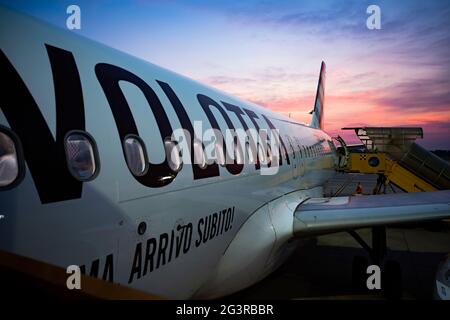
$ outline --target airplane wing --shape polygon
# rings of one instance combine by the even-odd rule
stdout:
[[[327,198],[310,198],[298,206],[294,214],[294,223],[293,230],[296,237],[324,234],[351,230],[368,227],[392,225],[402,223],[431,220],[437,220],[450,217],[450,190],[443,191],[377,195],[361,196],[346,196]]]

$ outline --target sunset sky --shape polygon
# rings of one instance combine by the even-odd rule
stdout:
[[[65,28],[67,5],[76,4],[81,7],[81,30],[73,31],[256,103],[288,115],[300,121],[309,122],[321,61],[327,64],[325,127],[330,134],[335,135],[345,126],[420,126],[424,128],[425,139],[419,143],[430,149],[450,149],[450,1],[320,1],[266,0],[206,0],[178,1],[174,0],[94,1],[0,1],[3,4]],[[381,9],[381,30],[369,30],[366,26],[367,6],[376,3]]]

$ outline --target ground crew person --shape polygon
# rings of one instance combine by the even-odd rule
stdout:
[[[361,194],[363,193],[363,189],[361,184],[359,181],[358,184],[356,188],[356,194]]]

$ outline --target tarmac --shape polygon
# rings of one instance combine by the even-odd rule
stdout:
[[[334,234],[303,240],[289,260],[276,271],[257,284],[229,297],[239,299],[341,299],[345,300],[374,299],[384,299],[379,290],[367,291],[361,295],[352,291],[352,265],[353,257],[357,255],[368,256],[367,252],[347,233],[342,232]],[[402,299],[434,299],[435,277],[437,266],[450,251],[450,225],[448,221],[441,222],[423,223],[392,228],[387,228],[387,242],[388,250],[386,259],[398,261],[402,270]],[[334,194],[342,185],[346,185],[339,195],[350,195],[354,193],[359,181],[363,185],[363,193],[371,194],[376,182],[376,175],[351,174],[339,174],[325,185],[324,193],[329,195]],[[370,229],[362,229],[357,231],[365,241],[370,244]],[[385,193],[402,192],[401,189],[388,187]]]

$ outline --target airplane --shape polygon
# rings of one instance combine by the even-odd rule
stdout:
[[[6,8],[0,8],[0,215],[0,251],[63,268],[76,264],[87,275],[171,299],[198,299],[223,297],[253,285],[274,271],[293,253],[301,239],[336,232],[372,228],[375,247],[382,248],[384,227],[400,223],[442,219],[450,216],[449,191],[355,197],[324,198],[323,185],[336,174],[336,147],[324,127],[326,65],[322,61],[311,125],[304,124],[119,51]],[[373,248],[374,261],[382,262],[384,255]],[[214,135],[203,141],[202,133],[213,128]],[[233,130],[238,133],[226,139]]]

